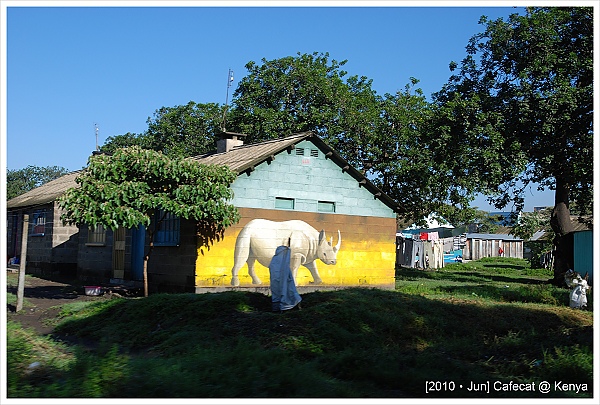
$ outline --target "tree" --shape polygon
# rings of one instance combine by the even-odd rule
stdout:
[[[531,212],[524,212],[512,228],[510,233],[524,240],[525,246],[531,250],[531,256],[530,260],[532,264],[540,262],[540,256],[552,250],[552,237],[544,237],[535,241],[530,241],[534,234],[541,231],[550,235],[555,235],[550,224],[552,209],[547,208],[543,210]]]
[[[483,32],[472,37],[467,46],[467,55],[460,65],[454,62],[449,66],[454,73],[441,91],[434,96],[437,123],[448,147],[455,144],[465,147],[464,169],[470,172],[480,191],[490,196],[490,201],[500,209],[512,202],[517,211],[523,208],[525,190],[531,183],[538,183],[540,189],[555,189],[555,203],[550,222],[556,236],[554,241],[556,252],[554,283],[562,283],[562,274],[572,266],[572,247],[567,236],[572,230],[569,208],[571,201],[577,201],[579,210],[584,213],[591,211],[593,183],[593,126],[593,8],[563,7],[558,8],[528,8],[525,15],[512,14],[506,22],[502,18],[492,21],[482,16],[480,23],[486,28]]]
[[[139,134],[127,132],[126,134],[117,135],[108,137],[103,145],[99,148],[101,153],[108,154],[112,154],[118,149],[133,146],[137,146],[141,147],[145,149],[149,149],[149,143],[145,134]]]
[[[200,240],[207,246],[215,240],[221,237],[225,229],[239,220],[239,214],[236,208],[227,202],[234,196],[230,186],[237,176],[226,166],[204,165],[190,159],[170,158],[159,152],[133,147],[117,149],[113,155],[97,155],[89,157],[89,164],[76,180],[79,187],[69,189],[59,200],[59,204],[65,211],[61,218],[67,223],[84,224],[94,227],[100,224],[114,230],[119,227],[132,228],[142,224],[148,228],[149,236],[149,248],[144,257],[144,293],[148,295],[147,274],[147,264],[154,245],[154,228],[148,225],[160,223],[167,212],[182,218],[197,220]]]
[[[221,131],[223,112],[223,107],[215,103],[202,104],[191,101],[184,105],[180,105],[173,107],[163,107],[155,111],[153,118],[147,120],[148,128],[145,134],[149,149],[160,151],[170,156],[177,156],[188,157],[202,154],[215,149],[217,137]]]
[[[315,53],[309,54],[299,54],[273,60],[262,59],[262,65],[251,61],[246,64],[248,74],[240,82],[233,95],[233,107],[228,120],[231,130],[248,134],[247,141],[251,143],[311,130],[329,142],[334,141],[336,136],[344,132],[340,124],[341,111],[351,95],[350,89],[344,82],[343,77],[348,73],[340,69],[347,61],[329,60],[329,53]]]
[[[109,137],[100,149],[103,153],[113,153],[117,149],[130,146],[138,146],[145,149],[160,151],[171,157],[188,157],[202,154],[214,149],[218,135],[221,131],[223,107],[215,103],[200,104],[191,101],[184,105],[179,105],[172,107],[161,107],[154,112],[153,116],[147,119],[148,129],[141,134],[128,133]]]
[[[30,165],[22,169],[14,170],[7,170],[7,201],[15,197],[40,186],[48,182],[58,178],[68,173],[68,170],[63,167],[55,166],[39,167]]]
[[[411,82],[404,89],[392,95],[387,93],[380,103],[381,119],[372,119],[377,125],[369,139],[356,140],[355,144],[368,154],[367,164],[368,172],[374,183],[399,203],[405,214],[419,225],[424,225],[423,219],[432,214],[439,220],[444,219],[453,223],[469,223],[476,217],[476,210],[468,206],[473,197],[472,190],[476,183],[468,180],[466,173],[450,171],[449,167],[460,166],[460,155],[448,154],[445,147],[440,147],[443,141],[434,125],[433,110],[420,89],[416,87],[418,80],[411,77]]]
[[[347,72],[341,69],[347,61],[329,60],[329,53],[316,53],[270,60],[262,59],[262,65],[250,61],[246,66],[250,74],[242,79],[234,94],[233,108],[228,122],[235,132],[241,132],[248,135],[247,141],[251,143],[304,131],[312,131],[321,137],[355,167],[363,172],[384,191],[398,201],[409,218],[414,221],[421,220],[437,208],[445,207],[447,190],[438,179],[433,178],[432,164],[427,145],[430,141],[428,122],[429,107],[420,90],[411,91],[419,81],[411,77],[411,83],[401,92],[381,97],[372,88],[372,81],[364,76],[347,76]],[[458,209],[451,213],[457,217]]]

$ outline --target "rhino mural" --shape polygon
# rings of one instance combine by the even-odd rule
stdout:
[[[248,266],[248,272],[254,284],[261,284],[261,280],[256,275],[254,269],[255,261],[268,268],[278,246],[289,246],[291,250],[290,263],[292,274],[295,281],[298,269],[302,265],[309,270],[313,278],[313,282],[320,285],[321,281],[316,264],[317,259],[328,265],[335,265],[337,254],[341,245],[341,234],[338,229],[338,243],[333,246],[333,237],[327,242],[324,230],[320,232],[305,222],[298,220],[293,220],[281,222],[276,222],[263,219],[254,219],[247,224],[238,235],[235,246],[231,285],[239,286],[238,272],[246,262]]]

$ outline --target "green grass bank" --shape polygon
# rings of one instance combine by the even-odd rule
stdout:
[[[396,398],[520,398],[593,397],[593,311],[569,309],[569,291],[544,283],[552,275],[545,269],[531,269],[525,260],[495,258],[448,266],[436,272],[402,268],[397,270],[395,292],[363,288],[303,294],[302,310],[295,309],[281,314],[271,312],[271,297],[253,293],[231,292],[212,294],[159,294],[144,298],[110,298],[64,305],[50,322],[56,327],[52,336],[40,336],[8,318],[7,333],[8,398],[93,397],[130,398],[153,397],[193,398]],[[470,386],[485,387],[488,383],[490,393],[466,389]],[[552,384],[549,393],[540,392],[542,381]],[[593,297],[588,293],[589,308],[593,308]]]

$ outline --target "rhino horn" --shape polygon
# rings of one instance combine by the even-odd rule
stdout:
[[[341,246],[341,234],[339,230],[338,231],[338,241],[335,247],[334,246],[334,251],[337,252],[338,252]],[[333,242],[333,237],[332,240]]]

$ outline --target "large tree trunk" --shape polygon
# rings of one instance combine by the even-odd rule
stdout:
[[[570,185],[564,179],[558,178],[556,180],[555,205],[551,215],[550,224],[555,234],[554,242],[554,278],[549,281],[556,285],[564,285],[564,273],[569,269],[573,269],[573,246],[572,223],[570,218],[569,203],[569,197]]]

